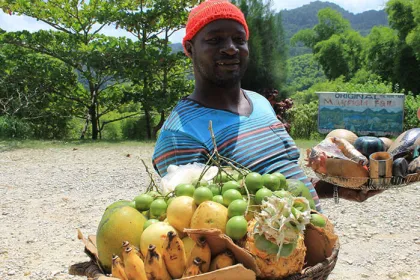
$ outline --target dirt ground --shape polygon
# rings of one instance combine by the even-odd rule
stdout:
[[[153,146],[124,146],[114,145],[94,147],[68,145],[69,147],[37,149],[20,149],[0,152],[0,226],[1,230],[0,247],[0,279],[87,279],[83,277],[68,275],[69,265],[89,260],[83,252],[83,245],[77,238],[76,228],[80,228],[84,234],[95,234],[97,225],[106,206],[119,199],[132,199],[150,182],[140,159],[144,159],[151,167],[151,157]],[[388,190],[362,203],[351,202],[342,200],[336,205],[332,199],[321,200],[324,212],[334,223],[340,239],[341,247],[337,265],[329,279],[420,279],[420,184],[414,184],[396,189]]]

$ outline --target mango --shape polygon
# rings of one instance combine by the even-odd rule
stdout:
[[[210,201],[205,201],[199,205],[192,216],[190,228],[195,229],[206,229],[215,228],[221,230],[224,234],[226,231],[226,224],[228,220],[228,209],[224,206],[216,202]]]
[[[138,211],[134,208],[129,206],[124,206],[120,207],[116,207],[111,210],[105,211],[98,228],[96,237],[97,241],[98,256],[101,264],[106,273],[111,273],[112,255],[115,254],[121,256],[121,248],[123,241],[129,241],[131,245],[140,248],[140,239],[143,232],[143,228],[146,218]]]

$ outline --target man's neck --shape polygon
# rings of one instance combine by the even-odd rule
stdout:
[[[241,89],[239,85],[228,89],[224,88],[216,87],[201,87],[196,85],[194,92],[189,97],[207,107],[222,110],[226,110],[234,113],[240,115],[244,115],[246,116],[251,114],[252,108],[251,104]]]
[[[215,85],[211,85],[207,84],[203,86],[202,84],[197,83],[195,87],[194,91],[191,95],[190,98],[195,100],[208,107],[220,109],[227,109],[233,106],[237,106],[241,101],[244,97],[239,83],[234,86],[229,88],[219,87]]]

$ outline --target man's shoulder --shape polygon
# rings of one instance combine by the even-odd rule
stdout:
[[[251,100],[255,105],[269,104],[269,102],[264,96],[257,92],[249,90],[243,89],[246,94]]]
[[[177,104],[165,122],[163,128],[165,130],[175,131],[179,131],[189,123],[193,121],[203,115],[206,108],[195,102],[187,98],[182,98]]]

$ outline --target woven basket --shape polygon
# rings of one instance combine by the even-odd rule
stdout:
[[[333,254],[321,263],[316,264],[315,266],[304,268],[301,274],[292,275],[281,280],[322,280],[327,279],[330,274],[334,268],[337,262],[340,245],[338,241],[337,241],[332,253]]]
[[[416,182],[420,181],[420,174],[410,174],[404,177],[392,177],[375,179],[362,177],[357,177],[349,178],[329,176],[327,175],[315,172],[316,176],[321,180],[341,187],[346,188],[361,190],[382,190],[402,187]],[[351,187],[356,186],[358,187]]]
[[[302,273],[294,275],[289,276],[280,280],[322,280],[327,279],[329,275],[334,268],[337,262],[340,245],[338,241],[337,241],[331,256],[321,263],[311,267],[304,268]],[[93,257],[89,251],[85,249],[85,252],[91,257],[90,261],[75,264],[69,267],[69,275],[86,276],[90,280],[105,280],[118,279],[104,275],[96,260],[92,258]]]

